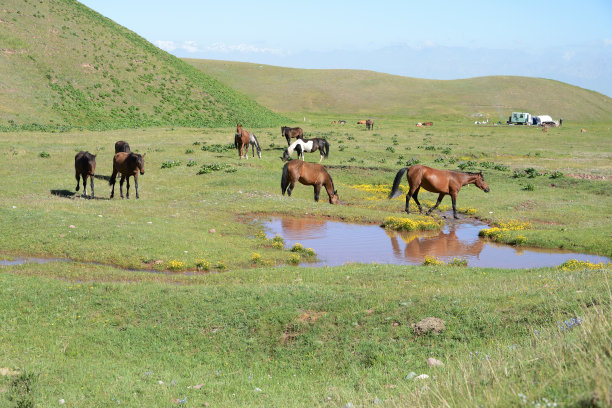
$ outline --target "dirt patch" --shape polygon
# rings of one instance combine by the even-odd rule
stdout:
[[[290,324],[283,332],[280,340],[283,345],[286,345],[294,342],[296,339],[298,337],[305,332],[304,328],[299,328],[299,325]],[[310,325],[314,324],[318,319],[326,315],[328,312],[305,311],[297,318],[297,322],[301,324],[306,323]]]
[[[15,376],[21,374],[18,372],[6,367],[0,367],[0,376]]]
[[[423,319],[417,323],[412,325],[413,331],[414,329],[415,334],[419,335],[423,335],[429,332],[440,333],[445,330],[445,321],[441,319],[434,317],[428,317]]]
[[[536,207],[536,202],[532,200],[528,200],[528,201],[523,202],[515,206],[514,209],[518,211],[526,210],[530,210]]]
[[[303,313],[298,317],[298,321],[303,322],[314,323],[321,317],[325,316],[328,313],[326,312],[307,311]]]
[[[570,173],[566,175],[567,177],[576,179],[589,180],[607,180],[606,176],[602,176],[587,174]]]

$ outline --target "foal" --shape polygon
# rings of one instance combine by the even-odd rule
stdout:
[[[133,176],[134,180],[137,200],[139,198],[138,187],[138,173],[144,176],[144,157],[147,153],[141,154],[120,152],[115,154],[113,161],[113,171],[109,183],[112,187],[110,198],[114,198],[114,191],[117,173],[121,173],[120,188],[120,195],[122,199],[124,198],[123,193],[123,183],[127,178],[127,185],[126,196],[129,200],[129,190],[130,186],[129,181],[129,177]]]

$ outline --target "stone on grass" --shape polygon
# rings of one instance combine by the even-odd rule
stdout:
[[[444,363],[439,360],[438,360],[434,358],[428,358],[427,360],[427,364],[431,367],[440,366],[444,366]]]

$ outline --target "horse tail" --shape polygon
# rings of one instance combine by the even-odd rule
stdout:
[[[288,186],[289,172],[288,167],[289,163],[286,163],[283,168],[282,172],[281,183],[281,187],[282,195],[285,195],[286,190]]]
[[[390,199],[395,198],[398,194],[399,196],[399,188],[401,181],[402,178],[404,174],[408,169],[408,167],[403,167],[405,168],[400,169],[396,175],[394,180],[393,185],[388,197]]]
[[[326,160],[328,158],[329,150],[329,142],[325,139],[323,139],[324,154],[323,155]]]

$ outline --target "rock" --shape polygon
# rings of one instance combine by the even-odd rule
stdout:
[[[428,358],[427,360],[427,364],[431,367],[440,366],[444,366],[444,363],[439,360],[438,360],[434,358]]]
[[[423,335],[431,331],[437,334],[445,330],[445,321],[441,319],[434,317],[428,317],[423,319],[417,323],[412,325],[413,331],[414,329],[415,334],[419,335]]]
[[[65,404],[65,400],[63,399],[59,399],[58,403],[61,405]]]
[[[426,379],[430,377],[426,374],[422,374],[414,378],[417,379]]]
[[[405,376],[406,381],[407,380],[409,380],[414,378],[418,375],[414,372],[411,372],[409,373]]]
[[[216,230],[213,228],[212,227],[209,231],[209,233],[213,233],[212,234],[216,233]]]

